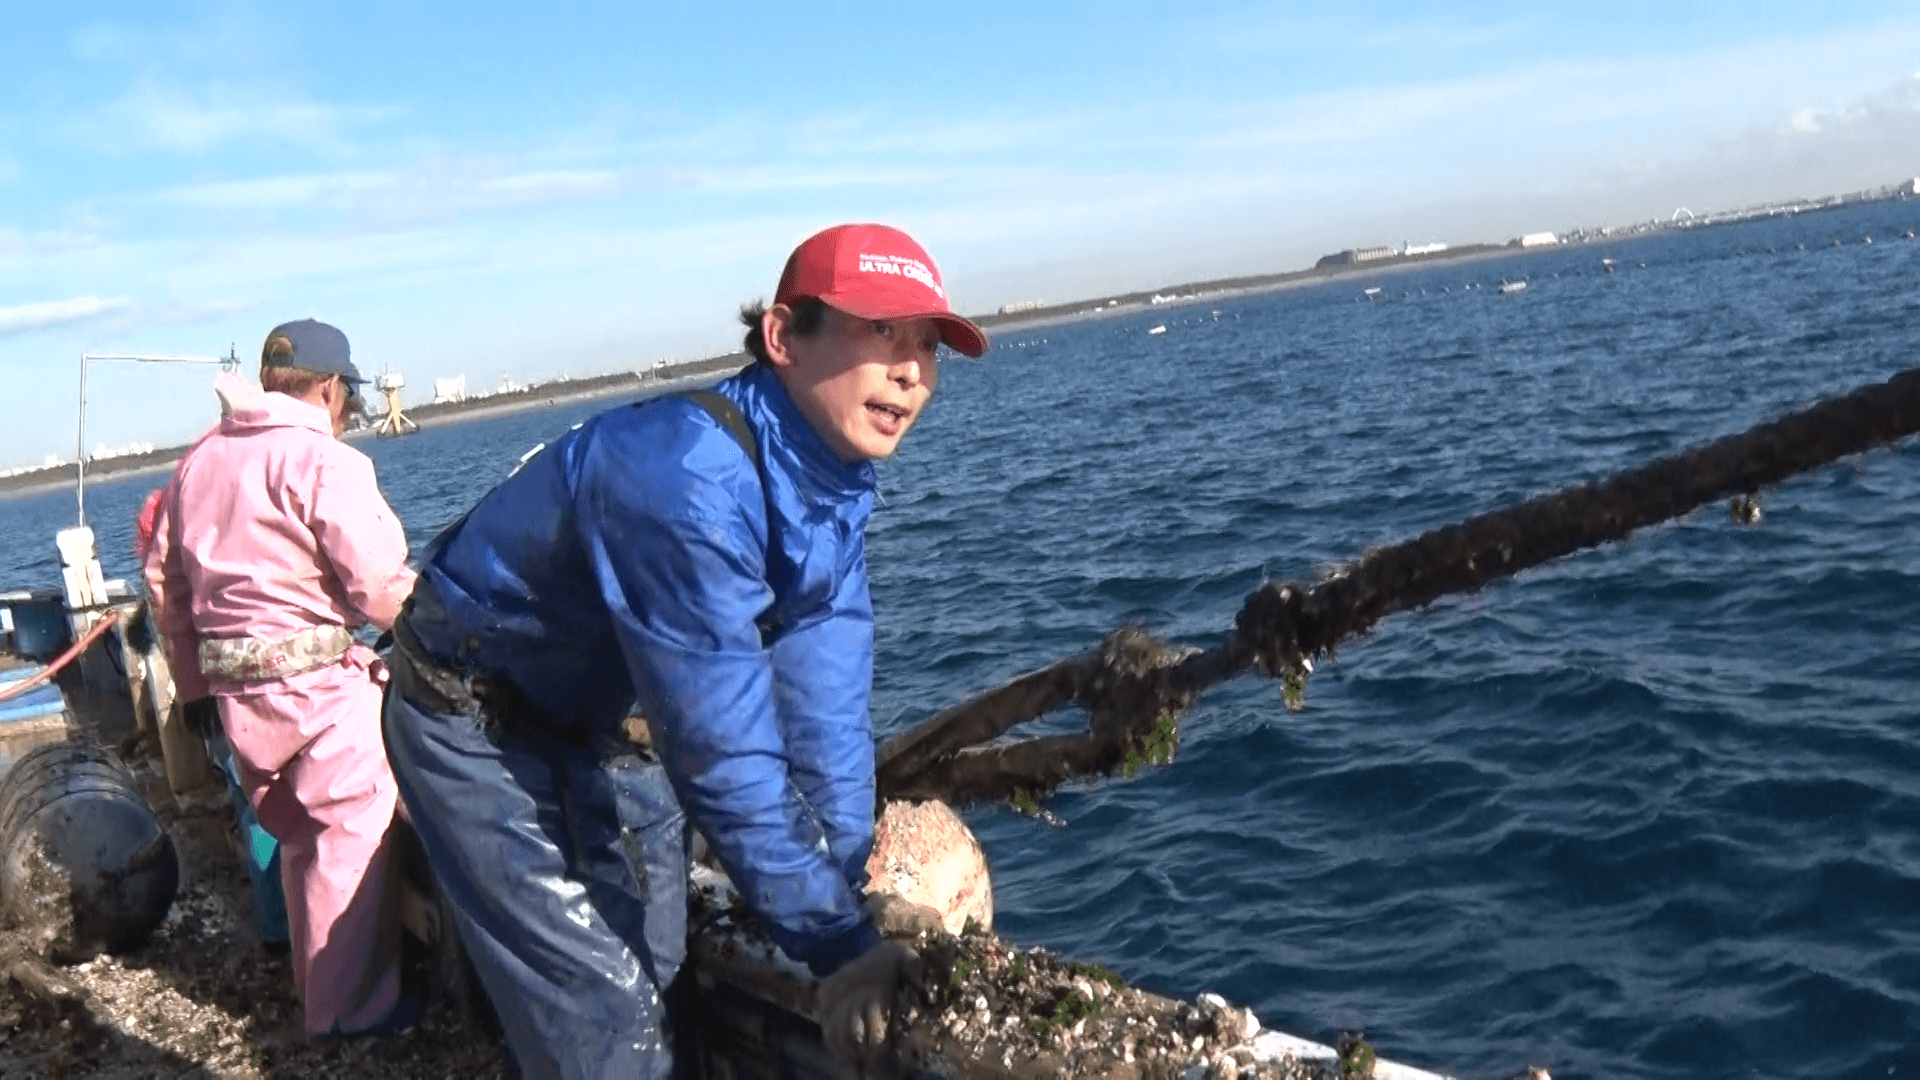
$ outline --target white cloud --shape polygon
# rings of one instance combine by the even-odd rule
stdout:
[[[85,296],[67,300],[23,305],[0,309],[0,338],[17,336],[47,329],[96,321],[126,310],[130,305],[126,298],[103,299],[93,296]]]
[[[368,192],[358,209],[375,216],[411,221],[577,203],[617,195],[633,182],[634,173],[616,168],[522,168],[483,161],[478,162],[430,163],[395,178],[387,187]]]
[[[205,301],[173,301],[130,307],[103,322],[102,329],[104,334],[117,336],[148,328],[166,326],[199,326],[221,322],[251,309],[254,304],[225,300]]]
[[[956,120],[946,116],[920,116],[903,122],[897,117],[871,112],[815,117],[793,125],[784,153],[821,160],[873,159],[882,160],[965,160],[984,155],[1021,153],[1039,149],[1070,152],[1098,130],[1121,127],[1139,118],[1138,110],[1131,105],[1118,108],[1078,109],[1037,116],[1026,113],[974,116]]]
[[[369,192],[391,187],[397,179],[394,173],[367,171],[344,171],[335,173],[271,176],[251,179],[201,182],[162,189],[149,196],[154,202],[197,209],[223,210],[277,211],[295,209],[317,209],[349,206]]]
[[[1387,53],[1399,60],[1457,54],[1471,50],[1510,46],[1540,34],[1540,25],[1515,19],[1474,25],[1460,21],[1473,16],[1464,12],[1451,12],[1447,22],[1399,18],[1383,23],[1365,8],[1356,7],[1348,14],[1301,13],[1294,4],[1281,6],[1263,3],[1216,11],[1209,15],[1195,15],[1184,21],[1180,36],[1192,46],[1238,56],[1269,56],[1293,52],[1318,54]]]
[[[427,162],[405,170],[359,170],[274,176],[237,180],[200,182],[161,189],[146,198],[161,204],[211,211],[323,212],[414,221],[583,201],[616,194],[632,183],[636,174],[617,169],[516,169],[492,162]]]
[[[830,190],[869,191],[879,188],[925,188],[952,174],[931,166],[812,165],[797,163],[735,167],[711,167],[680,171],[671,174],[677,186],[700,192],[757,194]]]
[[[1822,105],[1802,105],[1794,110],[1781,127],[1787,135],[1814,135],[1865,128],[1920,115],[1920,73],[1915,73],[1882,92],[1854,100]]]
[[[701,160],[559,168],[521,162],[542,160],[544,151],[514,157],[424,161],[393,170],[348,170],[195,182],[164,188],[130,200],[221,215],[241,212],[283,217],[290,227],[300,215],[320,214],[345,219],[372,230],[592,202],[643,192],[706,195],[932,190],[934,185],[973,175],[977,170],[957,172],[928,165],[872,165],[795,161],[733,165]],[[637,155],[619,146],[607,154],[624,161]],[[0,251],[8,245],[0,234]]]
[[[97,246],[103,238],[90,222],[83,227],[58,230],[45,230],[28,233],[17,229],[0,228],[0,256],[26,256],[37,259]],[[0,261],[0,269],[4,269],[5,263]]]
[[[94,106],[66,120],[66,130],[81,142],[101,152],[123,156],[154,149],[200,155],[233,144],[289,147],[337,156],[351,154],[350,128],[392,115],[393,109],[312,100],[302,91],[300,73],[279,59],[285,52],[284,29],[268,14],[227,7],[203,11],[198,18],[143,21],[95,20],[79,25],[69,36],[70,61],[101,94]]]
[[[1522,21],[1506,21],[1480,25],[1422,22],[1396,22],[1390,25],[1370,27],[1354,36],[1358,47],[1428,56],[1458,53],[1478,49],[1510,46],[1539,35],[1542,28],[1534,23]],[[1316,43],[1316,47],[1324,48],[1326,43]]]
[[[347,154],[352,148],[345,131],[351,125],[383,117],[389,110],[321,104],[287,96],[258,86],[212,83],[189,89],[165,81],[144,77],[83,122],[83,133],[106,148],[155,147],[166,150],[200,153],[231,143],[244,142],[287,145],[333,155]]]

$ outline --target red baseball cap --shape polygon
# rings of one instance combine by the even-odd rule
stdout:
[[[974,323],[951,312],[937,267],[924,249],[903,231],[879,224],[844,224],[825,229],[802,242],[793,252],[784,268],[773,303],[786,304],[810,296],[846,313],[865,319],[931,318],[939,325],[944,343],[968,357],[978,357],[989,348],[985,333]]]

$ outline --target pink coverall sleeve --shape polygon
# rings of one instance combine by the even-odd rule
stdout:
[[[381,631],[390,627],[413,587],[416,574],[407,566],[407,546],[403,530],[378,488],[372,462],[355,451],[333,455],[321,468],[311,503],[309,526],[343,586],[348,602]]]
[[[193,626],[191,611],[191,590],[185,575],[171,517],[178,493],[170,483],[158,505],[150,546],[143,566],[150,606],[165,644],[178,699],[188,701],[207,696],[210,691],[198,661],[199,637]]]

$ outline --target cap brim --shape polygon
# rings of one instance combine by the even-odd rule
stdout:
[[[977,358],[989,349],[989,342],[984,332],[969,320],[949,313],[932,316],[941,327],[943,341],[951,348],[971,358]]]
[[[912,307],[891,308],[886,306],[845,302],[829,295],[815,298],[841,311],[866,319],[895,319],[930,318],[940,326],[942,340],[947,346],[968,357],[977,358],[989,349],[989,341],[983,330],[966,318],[944,311],[929,311]]]

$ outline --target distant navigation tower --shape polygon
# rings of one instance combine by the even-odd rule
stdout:
[[[376,434],[382,437],[405,435],[418,430],[418,425],[403,414],[398,393],[405,386],[403,374],[384,367],[374,384],[383,393],[388,411],[375,427]]]

